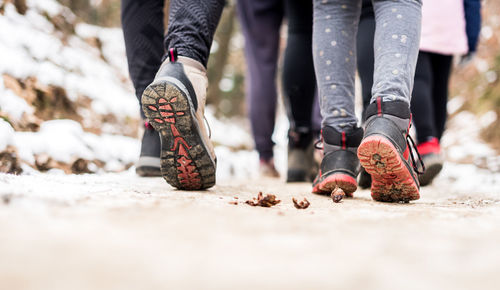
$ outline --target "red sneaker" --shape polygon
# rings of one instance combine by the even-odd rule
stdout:
[[[435,137],[433,137],[428,140],[428,141],[421,143],[417,145],[417,149],[418,151],[421,155],[422,156],[432,153],[436,154],[440,154],[440,145],[438,139]]]
[[[426,168],[423,172],[423,174],[419,175],[419,181],[422,187],[430,184],[437,175],[439,174],[443,167],[443,160],[442,156],[439,151],[441,151],[439,142],[437,138],[433,137],[428,141],[421,143],[417,145],[417,149],[421,155],[421,156]]]

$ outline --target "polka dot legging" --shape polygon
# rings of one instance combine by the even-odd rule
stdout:
[[[356,37],[361,8],[361,0],[314,0],[313,49],[314,63],[318,84],[323,127],[330,126],[339,131],[349,131],[357,127],[354,105],[356,58]],[[421,22],[421,0],[373,0],[376,23],[376,27],[374,46],[375,59],[374,84],[372,90],[372,103],[379,95],[384,101],[403,100],[409,103],[410,99],[419,47]]]

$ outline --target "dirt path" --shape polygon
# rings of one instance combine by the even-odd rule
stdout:
[[[201,289],[320,289],[497,289],[500,279],[500,192],[496,191],[475,193],[455,190],[447,178],[438,181],[434,187],[423,188],[421,200],[408,204],[385,204],[372,201],[368,191],[358,191],[355,198],[334,205],[329,198],[309,194],[310,184],[287,185],[273,180],[224,181],[208,192],[183,192],[173,190],[160,179],[140,179],[130,174],[114,175],[72,176],[56,175],[10,176],[0,175],[0,289],[7,289]],[[250,207],[243,202],[260,192],[275,193],[282,202],[273,208]],[[291,197],[306,198],[312,203],[307,210],[295,210]]]

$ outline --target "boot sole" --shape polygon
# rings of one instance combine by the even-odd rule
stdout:
[[[344,192],[347,197],[353,197],[353,192],[357,190],[357,184],[356,179],[348,175],[340,173],[333,173],[325,178],[313,187],[313,191],[312,192],[316,194],[329,195],[336,187],[340,187]]]
[[[166,80],[159,80],[148,86],[142,95],[142,109],[153,128],[159,133],[161,141],[161,171],[164,178],[171,186],[184,190],[196,190],[209,188],[215,185],[215,176],[216,166],[210,155],[208,150],[202,139],[194,112],[194,107],[189,96],[175,84]]]
[[[412,200],[416,200],[420,198],[418,185],[414,180],[411,173],[395,147],[390,140],[383,136],[373,135],[364,139],[358,148],[358,157],[361,164],[372,177],[371,194],[372,198],[377,201],[388,202],[408,202]]]

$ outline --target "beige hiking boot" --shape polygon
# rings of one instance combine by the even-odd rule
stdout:
[[[170,185],[179,189],[188,190],[206,189],[215,185],[216,177],[216,158],[212,144],[207,133],[204,116],[204,110],[208,83],[205,67],[200,63],[192,59],[184,57],[177,57],[175,50],[171,49],[169,53],[169,58],[163,63],[154,80],[145,90],[142,97],[142,108],[149,122],[160,135],[161,143],[161,167],[162,175]]]

